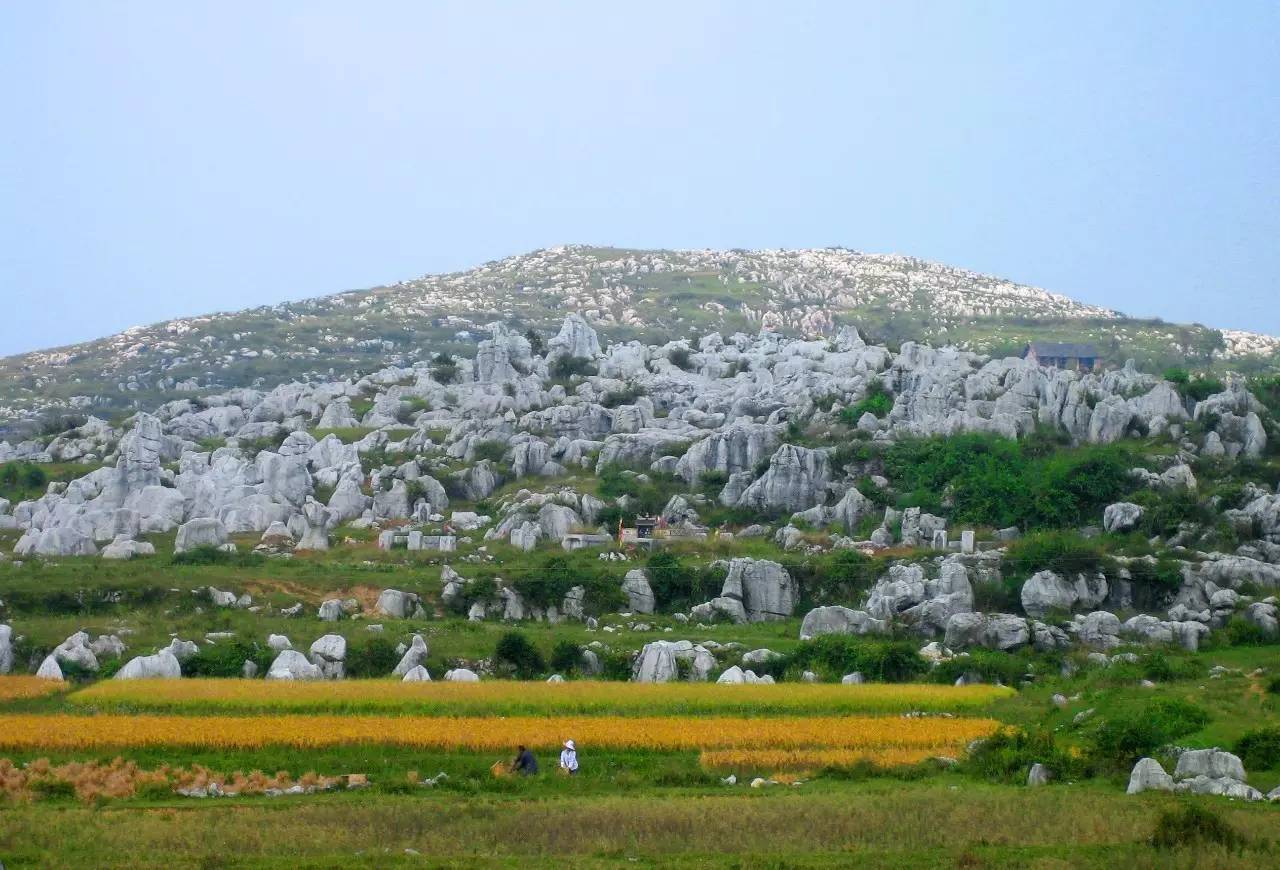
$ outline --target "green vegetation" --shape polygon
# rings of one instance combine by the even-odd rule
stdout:
[[[878,418],[885,418],[893,407],[893,399],[881,380],[873,380],[868,383],[865,397],[854,405],[842,410],[840,414],[841,421],[847,425],[855,426],[860,418],[866,413],[870,413]]]
[[[1085,524],[1098,518],[1104,505],[1117,500],[1131,488],[1126,471],[1134,464],[1127,445],[1059,447],[1052,438],[1029,438],[1019,442],[985,434],[965,434],[947,438],[916,439],[896,442],[884,453],[884,466],[889,479],[908,494],[903,501],[938,512],[948,512],[958,521],[997,527],[1018,525],[1028,528],[1056,528]],[[948,510],[943,503],[949,499],[952,505]]]

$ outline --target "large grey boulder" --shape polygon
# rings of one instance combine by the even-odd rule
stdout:
[[[281,651],[271,665],[266,676],[267,680],[317,680],[325,678],[321,668],[311,662],[299,651],[291,649],[286,649]]]
[[[1174,791],[1174,780],[1163,768],[1157,760],[1147,757],[1140,759],[1133,767],[1127,789],[1127,794],[1131,795],[1153,790],[1168,791]]]
[[[704,473],[715,472],[730,475],[752,471],[762,460],[773,454],[779,444],[779,426],[737,421],[724,428],[713,432],[709,436],[694,443],[677,462],[675,472],[690,484],[697,484]]]
[[[695,606],[690,611],[690,615],[694,620],[710,622],[724,617],[735,624],[744,624],[749,621],[741,600],[735,597],[719,596],[708,601]]]
[[[101,635],[90,644],[90,650],[100,659],[106,657],[121,657],[126,650],[126,645],[118,636],[114,635]]]
[[[815,607],[805,615],[800,630],[800,640],[808,640],[825,634],[841,634],[856,635],[887,634],[889,630],[888,622],[873,617],[865,611],[860,611],[837,605]]]
[[[1136,528],[1144,513],[1142,506],[1129,502],[1119,502],[1108,505],[1104,510],[1103,523],[1104,529],[1109,532],[1127,532]]]
[[[82,631],[74,634],[67,638],[53,650],[53,655],[62,666],[71,665],[83,671],[95,673],[99,670],[99,664],[96,656],[89,646],[90,639],[88,634]]]
[[[1225,777],[1242,781],[1247,778],[1240,758],[1234,754],[1214,748],[1197,750],[1185,750],[1179,756],[1174,775],[1178,780],[1199,776],[1204,776],[1215,779]]]
[[[415,634],[410,645],[393,671],[393,675],[404,676],[416,668],[424,666],[429,653],[429,646],[420,634]]]
[[[35,673],[36,678],[60,681],[64,679],[63,673],[57,659],[54,655],[47,655]]]
[[[344,613],[342,602],[337,599],[330,599],[322,602],[318,610],[318,618],[322,621],[335,622],[339,620],[343,617]]]
[[[546,359],[551,360],[561,357],[579,357],[593,360],[602,355],[597,333],[581,315],[575,312],[566,316],[558,334],[547,341]]]
[[[825,502],[830,478],[826,451],[810,449],[785,443],[771,457],[768,471],[745,490],[737,501],[738,506],[760,510],[797,512]]]
[[[422,613],[420,596],[415,593],[405,592],[393,589],[384,589],[380,594],[374,610],[379,614],[398,619],[405,619],[416,616]]]
[[[621,588],[628,600],[628,609],[633,612],[646,615],[654,613],[655,607],[655,597],[646,573],[643,569],[632,569],[625,575]]]
[[[405,672],[402,678],[402,682],[430,682],[431,678],[429,673],[425,666],[418,665]]]
[[[173,638],[168,646],[161,650],[161,652],[167,652],[180,662],[184,662],[199,653],[199,646],[193,641],[186,641],[179,638]]]
[[[1105,576],[1100,573],[1092,575],[1081,573],[1075,575],[1074,579],[1063,578],[1054,572],[1045,570],[1038,572],[1025,582],[1021,591],[1021,600],[1025,612],[1032,617],[1042,618],[1056,612],[1068,613],[1076,607],[1091,608],[1098,606],[1106,599],[1109,587]]]
[[[153,655],[135,657],[125,664],[115,675],[115,679],[147,679],[156,678],[175,679],[181,677],[181,666],[178,660],[169,650],[165,649]]]
[[[978,647],[1006,651],[1018,648],[1030,642],[1031,638],[1030,628],[1026,619],[1010,614],[987,614],[971,612],[954,614],[949,620],[946,627],[944,643],[948,648],[959,649]]]
[[[448,670],[444,676],[444,680],[450,682],[464,682],[471,683],[480,682],[480,677],[472,670],[465,668],[459,668]]]
[[[754,622],[784,619],[792,616],[797,595],[795,585],[789,573],[778,563],[767,560],[756,560],[749,558],[735,558],[729,562],[729,571],[723,586],[720,597],[736,598],[742,602],[748,620]]]
[[[12,669],[13,662],[12,641],[12,628],[8,625],[0,625],[0,675],[8,674]]]
[[[226,543],[228,535],[227,530],[221,521],[213,517],[200,517],[188,521],[179,526],[174,549],[175,553],[181,553],[193,549],[206,546],[219,547]]]
[[[347,645],[344,637],[336,634],[328,634],[317,639],[311,646],[309,660],[320,669],[324,677],[328,679],[341,679],[344,675],[344,665]]]
[[[24,533],[14,547],[13,554],[20,557],[33,556],[89,556],[96,555],[98,551],[92,536],[75,526],[58,526],[41,530],[31,529]]]
[[[669,682],[679,679],[679,674],[675,653],[674,644],[664,641],[654,641],[644,646],[634,664],[632,675],[632,682],[652,683]]]

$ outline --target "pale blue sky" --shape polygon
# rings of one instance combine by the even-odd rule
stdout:
[[[1273,2],[933,3],[770,2],[516,3],[41,2],[0,6],[0,355],[91,338],[139,323],[365,287],[566,242],[662,247],[801,247],[834,244],[921,256],[1004,276],[1133,313],[1280,333],[1280,5]]]

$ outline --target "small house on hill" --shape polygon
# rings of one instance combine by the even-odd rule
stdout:
[[[1022,354],[1022,358],[1031,360],[1040,365],[1050,366],[1065,369],[1074,369],[1084,371],[1091,371],[1096,367],[1098,355],[1095,345],[1084,343],[1031,342],[1026,345]]]

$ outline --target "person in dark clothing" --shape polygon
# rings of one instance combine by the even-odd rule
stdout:
[[[525,776],[538,774],[538,765],[536,760],[531,751],[522,745],[518,747],[518,753],[512,767],[515,772]]]

